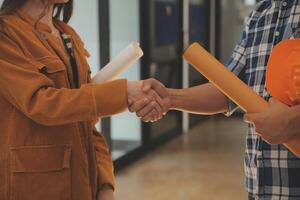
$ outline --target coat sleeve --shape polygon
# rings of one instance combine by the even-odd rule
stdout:
[[[25,115],[37,123],[44,125],[60,125],[82,121],[89,121],[101,116],[101,117],[116,114],[125,111],[127,105],[126,88],[127,80],[117,80],[102,84],[86,84],[78,89],[73,89],[63,88],[59,89],[55,88],[52,80],[38,70],[41,64],[33,60],[26,57],[19,46],[6,34],[0,31],[0,95],[2,96]]]
[[[113,189],[115,188],[115,184],[114,169],[112,160],[108,149],[109,149],[105,139],[103,135],[96,130],[96,128],[94,128],[92,138],[93,136],[93,143],[95,150],[96,161],[97,165],[98,175],[97,179],[98,185],[98,189],[99,189],[105,184],[106,184],[110,185]]]

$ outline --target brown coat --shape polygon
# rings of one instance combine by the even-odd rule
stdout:
[[[0,200],[95,200],[97,190],[102,184],[107,183],[114,186],[113,168],[109,153],[104,138],[95,130],[93,122],[96,118],[114,114],[124,111],[127,106],[126,87],[126,80],[118,80],[99,85],[87,83],[90,81],[89,67],[86,58],[88,54],[79,37],[72,28],[61,22],[55,21],[56,28],[71,36],[74,48],[74,52],[78,65],[80,89],[72,89],[72,77],[69,72],[71,68],[69,58],[59,40],[51,34],[49,27],[41,23],[35,24],[31,18],[18,11],[17,13],[3,18],[4,23],[0,35],[0,184]]]

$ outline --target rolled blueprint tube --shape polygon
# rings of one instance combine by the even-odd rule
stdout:
[[[251,113],[260,112],[268,106],[267,102],[259,96],[249,87],[236,76],[231,72],[208,52],[198,44],[194,43],[188,48],[184,54],[184,58],[198,71],[202,74],[229,98],[237,104],[243,111]]]
[[[258,95],[249,87],[236,76],[231,72],[208,52],[202,47],[198,44],[194,43],[186,50],[183,56],[185,60],[189,63],[198,71],[203,75],[212,83],[222,92],[229,98],[233,101],[244,111],[250,113],[256,113],[262,111],[268,107],[268,103],[262,98]],[[299,157],[300,157],[300,136],[295,136],[283,144],[289,149],[289,150]]]
[[[143,52],[137,42],[133,42],[127,47],[123,50],[110,62],[97,73],[92,79],[92,83],[101,83],[112,80],[116,78],[122,73],[125,71],[136,62],[143,56]]]

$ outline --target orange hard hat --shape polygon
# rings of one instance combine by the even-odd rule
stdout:
[[[267,89],[271,96],[275,97],[282,102],[290,106],[295,105],[300,103],[300,39],[292,39],[290,40],[285,40],[277,44],[273,49],[268,62],[266,72],[266,85]]]

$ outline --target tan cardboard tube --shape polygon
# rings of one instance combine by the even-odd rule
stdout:
[[[235,74],[230,71],[201,46],[197,43],[194,43],[186,50],[183,56],[185,60],[204,76],[229,98],[233,101],[244,111],[248,113],[255,113],[263,111],[264,109],[268,107],[268,103],[251,89],[251,88],[239,79]],[[285,143],[284,144],[289,150],[299,157],[300,157],[300,136],[295,136]]]
[[[229,98],[233,101],[244,111],[249,113],[253,113],[260,112],[268,106],[268,103],[258,95],[247,85],[243,82],[216,59],[213,56],[197,43],[194,43],[187,49],[183,56],[185,60],[189,63],[198,71],[203,75],[211,82],[221,91]]]
[[[92,79],[92,83],[101,83],[105,82],[110,81],[116,78],[121,74],[127,70],[143,56],[143,52],[138,42],[132,42],[131,44],[124,49],[96,74]]]

